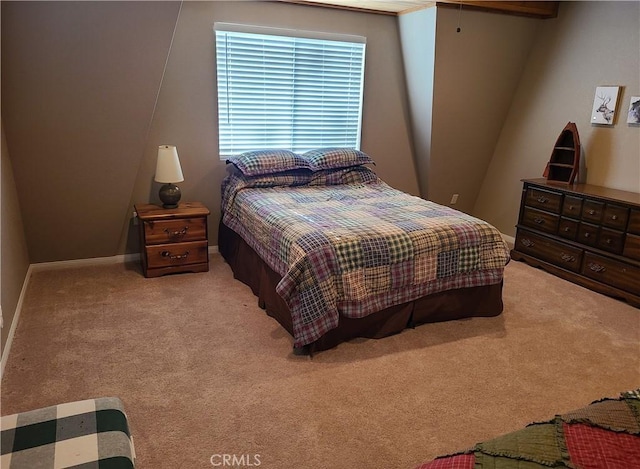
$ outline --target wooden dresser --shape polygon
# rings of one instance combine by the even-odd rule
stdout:
[[[166,209],[160,206],[148,204],[135,205],[139,223],[141,257],[143,272],[146,277],[155,277],[170,273],[187,272],[203,272],[209,270],[208,245],[208,234],[207,217],[210,212],[204,205],[198,202],[179,203],[178,208]]]
[[[511,254],[512,258],[544,269],[553,274],[598,292],[626,300],[635,307],[640,307],[640,194],[585,184],[575,184],[571,185],[549,182],[545,179],[524,180],[515,244]]]

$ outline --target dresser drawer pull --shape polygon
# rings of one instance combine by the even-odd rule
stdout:
[[[614,221],[618,219],[617,215],[612,215],[611,217],[611,221],[612,220]]]
[[[606,268],[603,266],[599,264],[592,262],[591,261],[588,265],[589,269],[593,271],[594,272],[598,273],[606,271]]]
[[[587,232],[587,233],[584,234],[585,239],[586,238],[588,238],[592,235],[591,234]]]
[[[545,220],[541,218],[538,217],[534,218],[534,220],[535,223],[540,225],[545,223]]]
[[[576,207],[572,205],[571,204],[568,208],[569,211],[574,211],[574,210]]]
[[[593,215],[597,212],[593,209],[592,209],[588,211],[588,214]]]
[[[562,253],[564,254],[561,254],[561,259],[566,262],[575,262],[576,258],[574,256],[566,254]]]
[[[180,238],[186,235],[186,234],[188,230],[188,226],[185,226],[182,230],[176,231],[169,231],[169,229],[164,229],[165,233],[167,233],[170,238]]]
[[[529,239],[527,238],[525,238],[521,240],[521,244],[525,246],[526,247],[531,247],[535,245],[535,243]]]
[[[544,197],[545,196],[541,196],[537,198],[537,200],[538,202],[543,204],[548,202],[550,200]]]
[[[605,242],[606,242],[607,245],[611,245],[613,242],[614,241],[610,238],[607,238]]]
[[[170,251],[163,251],[159,254],[163,257],[168,257],[172,260],[178,260],[185,259],[189,256],[189,251],[186,251],[184,254],[180,255],[171,255]]]
[[[569,232],[572,230],[568,227],[565,227],[564,230],[564,232]]]

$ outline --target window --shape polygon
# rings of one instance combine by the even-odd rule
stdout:
[[[363,37],[333,35],[215,23],[217,67],[219,123],[219,149],[221,158],[251,150],[281,148],[300,153],[314,148],[335,146],[360,149],[365,42]]]

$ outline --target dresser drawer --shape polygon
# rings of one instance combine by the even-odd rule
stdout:
[[[605,228],[601,228],[599,233],[598,238],[597,246],[602,249],[611,252],[619,254],[622,253],[623,248],[624,244],[624,233],[617,231],[612,230]]]
[[[625,207],[609,204],[605,206],[603,217],[602,224],[607,227],[622,230],[626,229],[627,222],[629,215],[629,209]]]
[[[582,218],[583,220],[595,223],[600,223],[603,214],[604,208],[604,203],[591,200],[585,200],[583,204],[582,213]]]
[[[568,239],[575,240],[577,235],[579,223],[577,221],[562,217],[561,217],[558,230],[558,234],[564,238]]]
[[[628,232],[640,235],[640,210],[631,210],[629,220],[628,228]]]
[[[144,222],[145,239],[147,244],[160,244],[199,240],[203,240],[207,239],[206,228],[206,217],[199,217],[197,218],[190,218],[163,220],[149,221]]]
[[[168,267],[208,262],[208,240],[201,241],[156,245],[146,247],[147,264],[149,269],[163,267]]]
[[[597,281],[616,287],[634,294],[640,295],[640,268],[594,254],[587,252],[585,255],[585,261],[582,270],[582,274]]]
[[[579,197],[565,196],[562,208],[562,215],[567,217],[576,218],[576,219],[580,218],[582,209],[583,199]]]
[[[585,223],[580,223],[578,230],[577,242],[585,244],[589,246],[596,246],[597,242],[598,234],[598,226]]]
[[[559,221],[559,216],[543,211],[528,207],[524,207],[522,224],[538,230],[553,234],[557,232]]]
[[[580,268],[583,252],[582,250],[526,231],[518,230],[515,245],[516,250],[532,256],[571,271],[578,272]]]
[[[625,256],[636,260],[640,260],[640,236],[637,235],[627,234],[623,254]]]
[[[529,187],[526,193],[526,197],[525,204],[529,206],[538,208],[555,213],[560,213],[562,197],[560,193],[553,192]]]

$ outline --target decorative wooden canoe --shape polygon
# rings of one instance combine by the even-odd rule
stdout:
[[[580,143],[578,131],[574,122],[568,122],[560,134],[554,146],[550,160],[547,165],[543,175],[548,181],[559,182],[569,184],[573,183],[579,170],[580,162]]]

